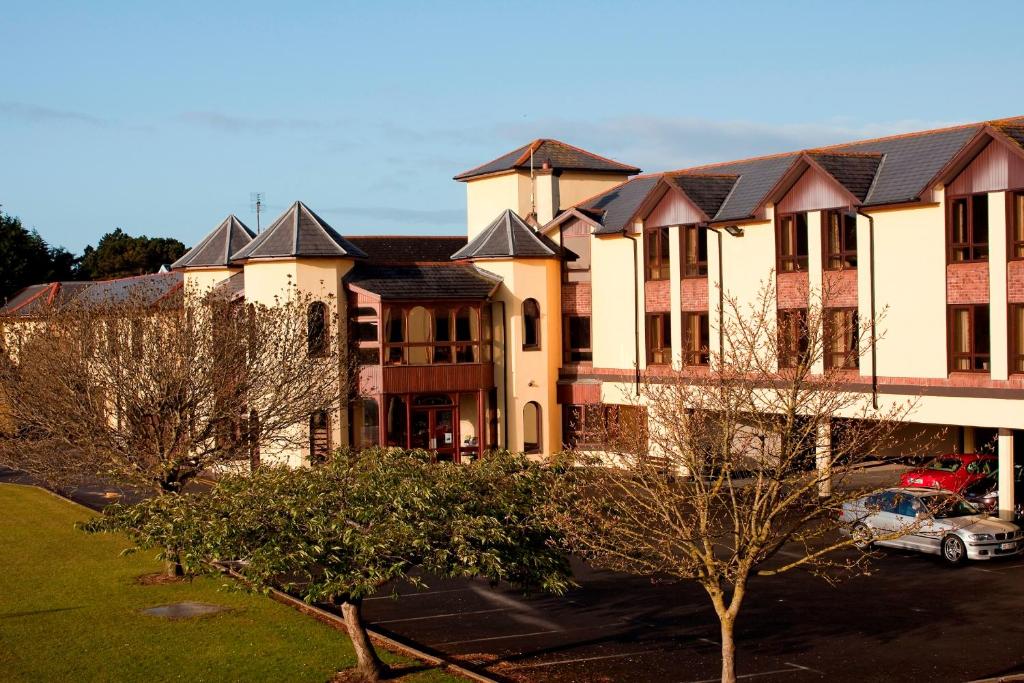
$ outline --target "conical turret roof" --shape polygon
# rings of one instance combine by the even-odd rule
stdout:
[[[560,250],[558,245],[532,228],[511,209],[507,209],[464,247],[453,255],[452,260],[484,258],[549,258],[558,257]]]
[[[196,245],[171,265],[171,269],[206,267],[223,267],[229,265],[232,255],[249,244],[255,238],[255,234],[243,223],[236,216],[230,215]]]
[[[296,201],[264,231],[251,242],[232,256],[232,262],[250,259],[292,257],[332,257],[367,258],[365,252],[347,240],[302,202]]]

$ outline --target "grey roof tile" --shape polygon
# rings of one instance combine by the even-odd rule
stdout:
[[[479,258],[518,258],[535,257],[546,258],[557,257],[559,253],[558,245],[529,226],[512,209],[506,209],[486,228],[464,247],[451,256],[452,260]]]
[[[232,213],[197,244],[179,259],[171,265],[172,269],[191,267],[205,267],[226,266],[230,264],[231,256],[251,242],[257,236]]]
[[[46,306],[57,306],[70,303],[97,304],[114,304],[123,302],[133,297],[140,302],[151,304],[160,303],[181,290],[184,278],[182,272],[167,272],[109,280],[80,282],[76,281],[46,283],[29,286],[17,293],[0,311],[0,315],[11,315],[30,316],[41,311]]]
[[[626,227],[630,219],[650,192],[657,184],[659,176],[646,176],[629,180],[610,190],[586,201],[581,204],[582,209],[589,212],[600,212],[602,225],[601,229],[595,229],[594,234],[612,234],[620,232]]]
[[[665,176],[667,181],[676,185],[709,217],[715,216],[736,183],[738,176],[734,175],[714,175],[680,174]]]
[[[454,176],[455,180],[467,180],[484,175],[516,169],[530,169],[531,150],[533,159],[533,167],[539,170],[546,162],[553,170],[571,170],[614,173],[634,175],[640,172],[639,168],[609,159],[554,139],[538,139],[482,165]]]
[[[299,257],[337,257],[366,258],[365,252],[342,236],[303,203],[297,201],[250,243],[232,255],[232,261],[260,258]]]
[[[877,170],[883,158],[881,153],[826,153],[812,152],[807,155],[862,203],[867,195],[875,178]]]
[[[369,263],[359,263],[345,278],[345,283],[378,295],[384,299],[423,300],[453,299],[468,300],[487,299],[500,282],[502,278],[474,266],[465,264],[411,265],[388,266]]]
[[[390,264],[434,262],[448,262],[453,254],[467,245],[467,238],[463,236],[351,236],[347,240],[367,253],[369,263]]]

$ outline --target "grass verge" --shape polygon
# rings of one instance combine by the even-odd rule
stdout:
[[[116,535],[89,535],[74,528],[74,523],[87,519],[92,513],[34,487],[0,483],[0,671],[5,681],[75,680],[80,681],[144,680],[149,681],[325,681],[356,663],[349,640],[342,633],[269,598],[232,589],[228,578],[205,577],[186,582],[140,585],[138,577],[162,570],[152,551],[121,557],[128,540]],[[230,611],[179,620],[166,620],[141,613],[145,608],[183,601],[194,601],[226,606]],[[436,670],[422,670],[418,663],[380,652],[387,663],[411,671],[400,680],[421,683],[462,680]]]

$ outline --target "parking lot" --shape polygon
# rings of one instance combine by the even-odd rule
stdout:
[[[850,577],[834,586],[803,572],[755,579],[737,625],[738,672],[744,680],[792,682],[816,681],[968,681],[1024,673],[1024,559],[1018,558],[949,569],[936,558],[889,550],[880,552],[869,576]],[[694,583],[659,584],[635,577],[592,570],[577,563],[579,588],[560,598],[528,597],[479,582],[430,581],[430,589],[394,600],[381,596],[366,602],[367,617],[378,629],[446,654],[485,664],[488,672],[510,680],[565,681],[676,681],[680,683],[717,680],[719,663],[717,620],[702,590]]]

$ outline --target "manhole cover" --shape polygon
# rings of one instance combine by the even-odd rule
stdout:
[[[142,610],[144,614],[169,619],[182,619],[228,611],[229,608],[222,606],[213,604],[189,601],[181,602],[158,606]]]

